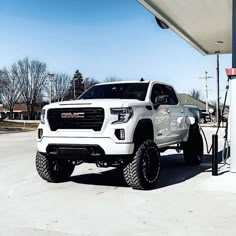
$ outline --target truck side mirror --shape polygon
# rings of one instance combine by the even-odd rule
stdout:
[[[159,106],[163,104],[167,104],[168,100],[168,95],[160,95],[156,96],[154,100],[155,102],[153,106],[155,110],[157,110]]]
[[[155,97],[155,104],[159,104],[159,105],[163,104],[167,104],[168,100],[168,95],[159,95]]]

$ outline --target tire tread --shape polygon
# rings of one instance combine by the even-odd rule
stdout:
[[[159,177],[159,173],[155,182],[151,184],[146,182],[145,181],[142,176],[140,168],[141,163],[141,157],[143,152],[150,146],[154,147],[156,150],[158,154],[158,158],[160,159],[160,157],[157,146],[156,145],[152,140],[149,140],[140,145],[140,146],[137,150],[132,161],[124,168],[123,172],[126,183],[130,186],[135,189],[144,190],[153,188],[157,181]],[[159,167],[157,168],[160,168],[160,163],[159,161]]]

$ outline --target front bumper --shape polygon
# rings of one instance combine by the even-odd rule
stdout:
[[[75,137],[49,137],[45,136],[40,140],[38,140],[37,147],[38,147],[38,151],[43,153],[47,153],[48,147],[50,147],[50,145],[55,145],[59,147],[67,146],[78,147],[92,146],[96,146],[100,148],[104,151],[104,155],[129,155],[133,154],[134,148],[134,144],[132,143],[115,143],[112,139],[108,138],[89,138],[85,137],[81,138]],[[73,148],[71,150],[73,153]]]

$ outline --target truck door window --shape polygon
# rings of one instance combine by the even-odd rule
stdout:
[[[163,95],[163,92],[160,84],[154,84],[152,89],[151,98],[152,103],[155,103],[155,99],[158,95],[159,96]]]
[[[178,99],[175,92],[172,87],[166,85],[162,85],[162,87],[164,95],[167,95],[167,104],[170,105],[177,105],[178,103]]]

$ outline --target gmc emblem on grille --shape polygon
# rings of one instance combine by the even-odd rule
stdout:
[[[85,114],[81,112],[67,112],[65,113],[61,113],[61,118],[84,118],[85,116]]]

